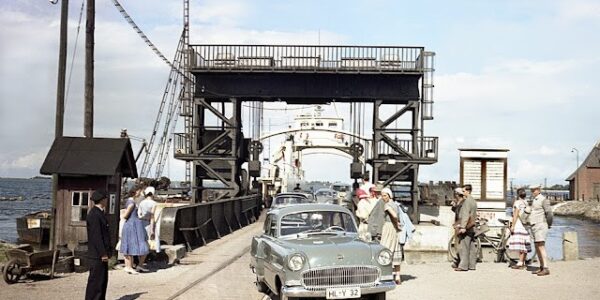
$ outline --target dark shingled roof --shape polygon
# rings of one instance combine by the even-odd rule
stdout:
[[[137,178],[137,171],[134,157],[130,141],[126,138],[94,138],[72,137],[62,137],[55,140],[40,170],[40,174],[81,175],[104,176],[111,176],[120,171],[124,177]]]

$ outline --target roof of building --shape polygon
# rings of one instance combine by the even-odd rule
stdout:
[[[72,137],[63,137],[55,139],[39,172],[46,175],[54,174],[69,175],[111,176],[119,172],[125,177],[137,178],[138,174],[130,141],[126,138],[94,138]]]
[[[569,176],[564,180],[569,181],[570,181],[574,179],[577,173],[581,171],[582,170],[590,168],[600,168],[600,140],[592,149],[586,158],[576,170]]]

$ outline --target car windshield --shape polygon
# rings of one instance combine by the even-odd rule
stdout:
[[[317,194],[317,196],[331,196],[333,195],[331,191],[318,191]]]
[[[275,199],[274,203],[278,205],[287,204],[309,203],[310,201],[307,197],[297,196],[277,196]]]
[[[333,211],[309,211],[289,214],[282,217],[281,220],[280,235],[283,236],[292,234],[307,233],[332,232],[356,232],[356,228],[351,215],[345,212]]]
[[[340,192],[347,192],[351,189],[349,188],[351,187],[343,185],[337,186],[335,185],[331,188],[334,190]]]

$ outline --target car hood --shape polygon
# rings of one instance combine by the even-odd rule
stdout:
[[[374,253],[370,244],[362,241],[355,236],[335,235],[313,235],[308,237],[290,240],[282,241],[288,249],[293,249],[294,252],[300,252],[306,255],[309,263],[309,268],[316,268],[324,266],[345,265],[370,265],[374,263],[373,260]]]

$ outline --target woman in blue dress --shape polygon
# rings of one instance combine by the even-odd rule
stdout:
[[[121,244],[119,251],[125,256],[125,271],[130,274],[138,274],[138,272],[147,272],[148,270],[142,267],[149,252],[149,247],[147,239],[147,234],[142,220],[139,219],[137,209],[138,211],[138,205],[134,199],[139,198],[142,188],[134,188],[129,194],[125,205],[126,209],[125,213],[122,217],[126,220],[122,230]],[[135,269],[133,267],[133,256],[139,256],[139,263]]]

